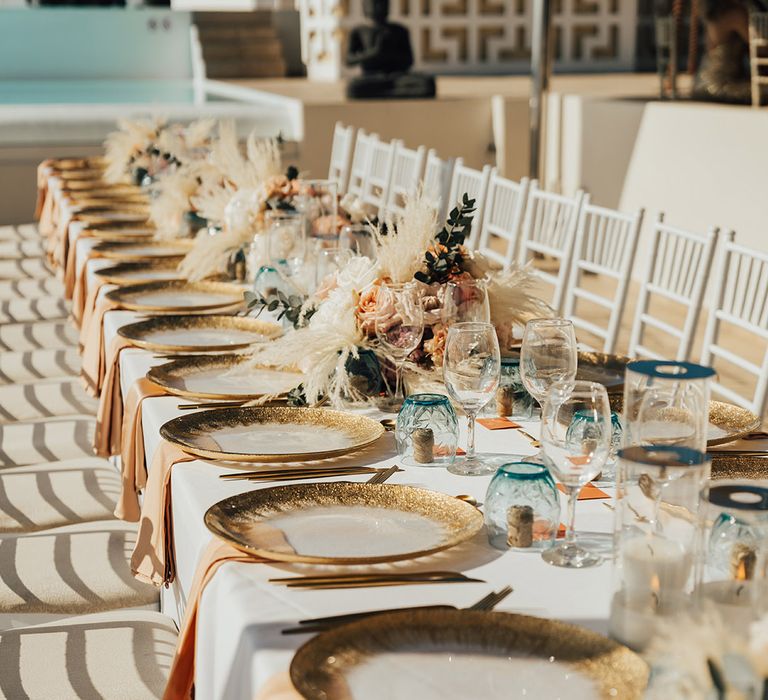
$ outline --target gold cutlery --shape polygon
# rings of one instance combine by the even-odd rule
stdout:
[[[385,482],[392,476],[399,471],[403,471],[396,465],[394,465],[384,470],[378,470],[378,473],[371,477],[366,483],[369,484],[380,484]]]
[[[451,609],[457,609],[456,606],[444,605],[436,605],[432,606],[418,606],[377,610],[300,620],[297,627],[283,629],[281,633],[286,635],[297,634],[305,634],[323,631],[335,626],[376,615],[394,612],[414,612],[428,610]],[[506,586],[498,592],[491,592],[466,609],[480,611],[491,611],[505,598],[514,591],[511,586]]]
[[[218,408],[239,407],[255,400],[250,398],[248,399],[233,401],[214,401],[186,404],[178,404],[176,409],[181,410],[211,409]],[[275,398],[261,404],[259,406],[287,406],[287,399]],[[311,408],[317,408],[322,406],[327,403],[328,399],[324,398],[311,405]]]
[[[521,428],[516,428],[517,432],[518,432],[526,438],[528,439],[532,446],[538,448],[542,446],[539,440],[535,438],[530,434]]]
[[[395,431],[396,427],[396,420],[390,418],[386,419],[379,420],[381,424],[387,432],[391,432]]]
[[[219,479],[230,481],[238,480],[267,481],[276,481],[296,479],[308,479],[325,477],[368,474],[379,475],[382,471],[371,467],[314,467],[310,468],[291,468],[271,469],[243,472],[233,472],[219,475]]]
[[[347,588],[390,586],[405,585],[422,585],[436,583],[466,583],[470,582],[485,583],[482,580],[468,577],[459,572],[447,571],[432,571],[407,574],[403,573],[352,574],[305,576],[269,579],[273,583],[283,584],[290,588],[304,588],[324,590]]]

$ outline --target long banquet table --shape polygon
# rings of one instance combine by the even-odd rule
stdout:
[[[225,563],[204,590],[199,610],[195,683],[197,698],[245,698],[270,697],[267,688],[286,675],[294,652],[309,635],[281,635],[281,630],[304,618],[392,607],[442,604],[468,606],[490,591],[508,584],[515,590],[498,609],[575,622],[605,633],[607,626],[611,568],[609,562],[593,569],[573,570],[550,567],[535,553],[500,552],[489,545],[483,531],[472,542],[426,558],[394,565],[412,570],[457,569],[486,583],[439,584],[331,591],[295,590],[267,582],[273,576],[309,571],[296,565]],[[171,484],[177,578],[161,595],[162,610],[180,624],[199,557],[213,537],[203,523],[204,512],[217,501],[240,492],[276,485],[280,482],[258,485],[245,481],[225,482],[217,477],[241,466],[197,460],[174,465]],[[468,494],[483,502],[490,477],[460,477],[435,467],[408,467],[389,482],[415,485],[453,495]],[[147,465],[159,443],[159,427],[182,412],[177,408],[185,399],[169,396],[146,399],[143,405],[143,428]],[[510,458],[536,452],[517,430],[491,430],[477,427],[478,450]],[[612,512],[604,506],[605,500],[580,501],[577,507],[577,525],[580,533],[598,534],[595,540],[608,548],[613,521]],[[153,366],[165,362],[147,351],[129,347],[120,354],[121,387],[124,393]],[[342,459],[347,463],[386,467],[398,462],[393,433],[387,433],[374,447]],[[108,311],[104,318],[104,343],[108,347],[120,327],[143,317],[129,310]],[[93,241],[81,238],[77,243],[77,259],[82,266]],[[94,272],[109,261],[96,259],[88,261],[86,273],[92,283]],[[522,424],[527,432],[538,435],[537,421]],[[386,417],[373,409],[363,409],[374,418]],[[465,421],[459,444],[465,444]]]

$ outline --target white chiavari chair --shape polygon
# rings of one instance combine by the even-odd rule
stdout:
[[[495,169],[487,165],[480,170],[475,169],[465,166],[462,158],[457,158],[454,167],[448,199],[447,206],[448,211],[457,206],[464,194],[475,200],[475,210],[473,224],[470,230],[466,245],[471,249],[475,249],[478,242],[490,178]]]
[[[583,331],[600,339],[603,346],[596,348],[606,353],[614,353],[628,291],[628,286],[635,257],[643,213],[642,209],[633,214],[629,214],[591,204],[586,194],[581,209],[576,235],[570,275],[565,298],[564,315],[572,320],[577,332]],[[584,319],[579,308],[583,304],[600,307],[600,316],[590,314],[591,320]],[[600,290],[590,282],[596,281],[600,284]]]
[[[401,142],[397,142],[394,151],[392,176],[386,200],[380,212],[380,219],[390,215],[403,212],[406,198],[415,195],[423,174],[426,155],[426,149],[423,145],[416,149],[409,149]]]
[[[537,270],[539,277],[553,287],[551,304],[557,313],[561,310],[570,269],[576,231],[583,200],[585,194],[580,190],[572,197],[551,193],[539,188],[537,181],[533,181],[530,185],[524,220],[519,256],[520,263],[524,265],[538,256],[553,258],[557,263],[558,267],[556,272],[541,268]]]
[[[434,149],[430,149],[427,154],[426,159],[424,175],[422,182],[423,193],[434,200],[438,208],[438,217],[441,222],[445,219],[449,192],[455,163],[453,159],[444,160],[439,157]]]
[[[340,122],[336,122],[334,132],[329,167],[328,179],[337,183],[339,194],[345,194],[349,179],[353,146],[355,142],[355,129],[351,126],[345,126]]]
[[[363,204],[372,211],[377,213],[381,212],[387,199],[393,172],[395,149],[402,143],[398,140],[388,142],[382,141],[376,136],[369,146],[370,151],[368,161],[368,165],[360,198]]]
[[[650,256],[638,297],[628,351],[629,357],[645,357],[656,359],[667,357],[680,361],[689,360],[701,312],[706,285],[709,278],[718,237],[718,229],[713,227],[704,235],[677,228],[664,223],[664,216],[661,212],[654,224]],[[657,336],[676,340],[677,346],[674,352],[665,351],[654,342],[647,331],[655,331]],[[659,318],[659,312],[653,310],[657,306],[664,311],[664,318]],[[682,325],[673,321],[683,313]]]
[[[360,128],[357,133],[346,190],[346,193],[358,197],[362,197],[369,168],[373,144],[379,140],[377,134],[370,134]]]
[[[706,328],[701,360],[702,364],[715,366],[719,381],[713,383],[714,394],[763,416],[768,408],[768,253],[759,252],[735,243],[730,232],[722,248],[720,265],[717,277],[718,285]],[[724,371],[716,365],[718,360],[738,369],[740,374],[749,376],[747,392],[731,388],[723,383]]]
[[[491,177],[489,183],[484,215],[479,237],[479,249],[482,254],[502,266],[504,270],[508,270],[516,258],[516,250],[524,215],[529,186],[529,178],[523,178],[519,183],[503,177],[494,172]]]

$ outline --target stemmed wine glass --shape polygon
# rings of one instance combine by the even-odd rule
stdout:
[[[610,454],[612,427],[608,395],[604,386],[593,382],[567,380],[557,382],[549,388],[542,410],[541,435],[542,451],[545,464],[564,487],[568,501],[567,531],[563,543],[555,546],[542,553],[542,558],[550,564],[561,567],[578,568],[590,567],[602,563],[600,556],[583,548],[576,543],[575,532],[575,510],[578,494],[584,486],[601,472]]]
[[[392,360],[396,370],[396,384],[393,399],[394,404],[405,398],[402,386],[402,369],[407,358],[418,346],[424,333],[424,317],[420,291],[415,284],[381,286],[377,292],[375,332],[384,352]]]
[[[306,251],[305,220],[303,215],[297,212],[281,211],[271,211],[266,213],[267,230],[270,262],[274,268],[280,270],[285,269],[290,276],[296,276],[304,263]]]
[[[353,255],[366,257],[370,260],[376,260],[377,256],[377,250],[374,235],[369,225],[353,225],[344,226],[339,237],[339,248],[343,251],[348,251]]]
[[[462,407],[468,418],[468,445],[465,458],[453,462],[449,469],[452,473],[463,475],[481,475],[496,472],[496,466],[488,464],[475,454],[475,420],[478,413],[496,392],[500,378],[500,350],[495,329],[492,324],[481,322],[465,322],[452,325],[448,331],[443,361],[443,372],[445,385],[452,399]]]
[[[467,322],[477,322],[490,323],[490,307],[485,282],[480,279],[454,279],[444,285],[443,299],[441,310],[441,321],[446,328],[456,323]]]
[[[520,370],[522,380],[525,387],[541,406],[551,386],[561,380],[575,380],[578,360],[577,346],[573,324],[570,320],[556,318],[554,319],[531,319],[526,325],[521,351]]]

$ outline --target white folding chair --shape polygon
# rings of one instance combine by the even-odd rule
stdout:
[[[722,382],[723,372],[717,368],[720,381],[713,383],[712,392],[763,417],[768,408],[768,254],[733,243],[731,231],[722,248],[717,290],[706,328],[701,361],[705,365],[712,365],[718,358],[757,378],[754,383],[750,380],[749,384],[751,391],[744,393],[726,386]],[[749,358],[761,353],[763,357],[758,365]],[[726,348],[724,342],[727,338],[731,347],[738,347],[740,352]],[[730,325],[726,332],[720,327],[723,322]],[[754,353],[755,341],[759,342],[760,350]]]
[[[392,178],[395,149],[401,142],[397,140],[385,142],[375,137],[369,146],[369,151],[368,165],[360,198],[372,211],[381,212],[388,196],[390,184]]]
[[[636,253],[640,228],[643,216],[642,208],[632,215],[594,205],[589,202],[589,196],[585,195],[580,214],[577,228],[570,274],[565,297],[564,316],[572,320],[577,331],[582,330],[602,340],[601,352],[614,353],[627,296],[630,277]],[[606,311],[608,316],[604,327],[599,320],[585,320],[578,308],[579,302],[595,305]],[[597,275],[602,288],[608,281],[611,288],[598,293],[590,283],[590,275]]]
[[[406,198],[415,195],[423,173],[426,155],[426,149],[423,145],[416,149],[409,149],[401,142],[397,142],[394,151],[392,175],[386,199],[380,213],[380,218],[397,213],[403,213]]]
[[[464,194],[475,200],[475,208],[474,219],[466,243],[468,248],[473,249],[477,248],[489,182],[493,169],[489,165],[484,166],[482,170],[478,170],[465,166],[462,158],[457,158],[455,164],[451,181],[447,205],[448,212],[458,205]]]
[[[553,286],[553,291],[551,304],[557,313],[562,308],[566,285],[569,276],[575,236],[584,195],[581,189],[572,197],[551,193],[539,188],[536,180],[530,185],[524,220],[519,256],[520,263],[524,265],[537,256],[547,256],[557,261],[558,269],[556,273],[543,269],[537,270],[538,275],[546,282]]]
[[[701,311],[706,285],[709,278],[718,237],[718,229],[713,227],[705,236],[670,226],[664,222],[664,216],[661,212],[653,228],[653,236],[648,264],[638,297],[628,351],[629,357],[645,357],[662,360],[664,355],[677,361],[689,361]],[[649,328],[678,341],[675,353],[665,353],[650,346],[645,334]],[[654,302],[663,304],[666,313],[662,319],[651,313]],[[679,323],[673,325],[673,316],[680,316],[681,310],[684,314],[682,328]]]
[[[346,190],[347,193],[361,198],[365,187],[366,177],[368,173],[373,144],[379,140],[377,134],[370,134],[360,128],[357,133]]]
[[[444,160],[438,157],[435,149],[430,149],[427,154],[424,175],[422,182],[423,193],[434,200],[438,208],[438,216],[440,221],[444,221],[448,203],[448,196],[450,189],[455,163],[454,159]]]
[[[529,178],[522,178],[519,183],[503,177],[494,172],[491,177],[489,183],[484,215],[479,237],[479,251],[488,258],[500,264],[504,270],[508,270],[516,258],[516,249],[524,214],[529,185]]]
[[[336,182],[338,187],[338,193],[345,194],[349,178],[353,145],[354,145],[355,129],[351,126],[345,126],[340,122],[336,122],[334,132],[329,166],[328,179]]]

